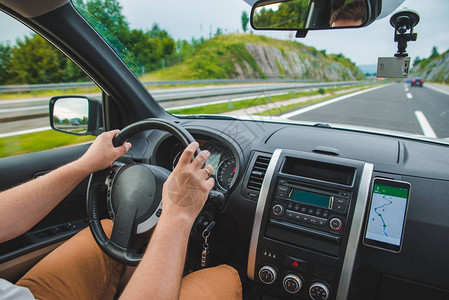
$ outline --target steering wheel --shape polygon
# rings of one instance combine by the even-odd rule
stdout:
[[[91,174],[89,181],[86,203],[89,226],[94,238],[102,250],[113,259],[128,265],[137,265],[143,256],[138,249],[132,248],[134,237],[138,234],[147,232],[156,225],[162,210],[161,198],[163,185],[171,172],[162,167],[146,164],[115,164],[110,168]],[[186,146],[195,141],[191,134],[180,125],[161,119],[150,119],[131,124],[120,131],[112,140],[115,147],[122,145],[125,141],[141,131],[152,129],[164,130],[174,135]],[[108,212],[114,223],[110,240],[106,235],[101,224],[98,204],[101,199],[103,202],[106,194]],[[196,154],[200,153],[198,149]]]

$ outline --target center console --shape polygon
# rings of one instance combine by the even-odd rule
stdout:
[[[346,299],[357,248],[361,234],[364,211],[366,206],[373,168],[372,164],[343,158],[296,151],[277,149],[273,154],[267,169],[259,197],[252,232],[248,262],[248,277],[259,283],[262,292],[282,298],[327,300],[328,299]]]

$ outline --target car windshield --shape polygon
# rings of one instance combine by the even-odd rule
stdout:
[[[309,31],[304,39],[295,38],[296,31],[255,30],[250,26],[251,0],[170,0],[166,1],[112,0],[73,0],[73,5],[112,47],[165,110],[180,117],[199,115],[229,116],[260,121],[287,122],[373,132],[449,143],[449,76],[449,20],[445,15],[449,9],[449,2],[444,0],[421,1],[417,0],[385,1],[382,12],[375,22],[364,28]],[[390,24],[390,17],[396,12],[405,8],[419,12],[420,21],[413,31],[417,33],[417,41],[408,42],[407,47],[411,66],[408,78],[393,79],[376,77],[378,57],[393,57],[398,47],[394,39],[394,29]],[[418,85],[413,79],[423,79]]]

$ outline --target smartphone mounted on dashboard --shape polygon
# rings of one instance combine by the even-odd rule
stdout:
[[[400,252],[402,245],[411,186],[408,182],[379,178],[374,178],[370,195],[369,208],[363,240],[364,245],[394,252]]]

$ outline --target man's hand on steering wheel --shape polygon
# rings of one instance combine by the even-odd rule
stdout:
[[[87,173],[93,173],[105,169],[110,166],[117,159],[121,156],[128,152],[131,147],[131,143],[126,142],[121,145],[117,147],[114,147],[112,141],[119,131],[120,130],[110,130],[112,131],[105,132],[99,135],[83,156],[79,160],[82,167],[89,171]]]
[[[194,158],[194,154],[199,147],[198,142],[192,142],[183,152],[176,167],[168,178],[164,185],[162,195],[163,214],[186,218],[187,221],[193,222],[203,207],[208,197],[210,191],[214,185],[214,179],[209,176],[213,173],[213,167],[210,165],[204,165],[211,154],[206,150],[202,151]]]

